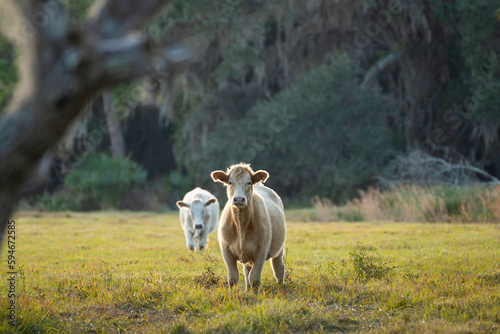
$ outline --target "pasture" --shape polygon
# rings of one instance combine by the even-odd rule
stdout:
[[[163,333],[279,333],[366,332],[380,333],[433,332],[461,333],[472,332],[491,333],[500,331],[500,224],[387,223],[383,222],[357,223],[335,222],[329,223],[303,222],[304,210],[291,210],[287,212],[286,277],[284,286],[277,285],[272,275],[270,263],[264,265],[260,295],[246,293],[241,269],[239,286],[233,291],[228,290],[226,282],[227,273],[218,246],[216,233],[210,235],[207,252],[195,253],[187,251],[177,212],[162,214],[114,212],[79,213],[67,212],[55,213],[20,212],[14,217],[16,224],[16,328],[8,324],[7,245],[4,239],[0,256],[2,277],[0,311],[2,333]]]

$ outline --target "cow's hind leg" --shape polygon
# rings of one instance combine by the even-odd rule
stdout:
[[[271,263],[274,275],[278,283],[282,283],[284,282],[285,270],[284,262],[283,249],[278,256],[274,258],[271,259]]]

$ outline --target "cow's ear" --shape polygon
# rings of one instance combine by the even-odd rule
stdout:
[[[255,184],[259,183],[260,182],[264,182],[268,179],[269,175],[269,173],[263,170],[259,170],[252,175],[252,183]]]
[[[220,170],[219,170],[211,173],[211,176],[214,182],[220,182],[224,184],[227,184],[229,180],[229,175],[228,175],[224,172]]]
[[[207,202],[206,202],[204,206],[206,207],[216,202],[216,199],[214,198],[209,199]]]
[[[179,209],[180,209],[184,207],[189,208],[189,204],[186,203],[181,201],[177,201],[176,204]]]

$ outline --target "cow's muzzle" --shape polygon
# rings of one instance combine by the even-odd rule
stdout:
[[[233,201],[232,204],[237,207],[243,207],[247,205],[247,201],[246,197],[235,197],[237,196],[233,197]]]
[[[195,229],[202,229],[203,227],[203,225],[201,224],[196,224],[195,227]]]

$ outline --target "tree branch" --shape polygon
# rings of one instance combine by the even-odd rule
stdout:
[[[441,158],[434,157],[422,151],[415,151],[406,156],[401,156],[391,163],[386,176],[379,176],[378,178],[381,183],[387,185],[401,183],[424,184],[452,184],[457,185],[484,184],[493,185],[500,184],[500,180],[482,169],[471,165],[465,160],[459,163],[451,163]],[[477,177],[478,175],[489,180],[487,183]]]
[[[360,90],[366,91],[369,87],[369,86],[373,84],[377,78],[378,74],[383,71],[389,66],[396,61],[403,55],[403,51],[398,51],[388,55],[379,61],[373,66],[370,69],[365,76],[363,81],[360,86]]]
[[[452,164],[442,159],[429,156],[429,157],[425,158],[430,162],[434,162],[443,165],[447,170],[451,170],[455,169],[460,170],[467,170],[481,175],[491,180],[490,183],[495,184],[499,184],[500,180],[494,176],[483,170],[474,166],[466,164]]]
[[[132,31],[137,30],[155,14],[172,1],[170,0],[109,0],[105,1],[98,1],[93,9],[89,19],[90,23],[90,30],[105,38],[114,38],[121,37]]]

